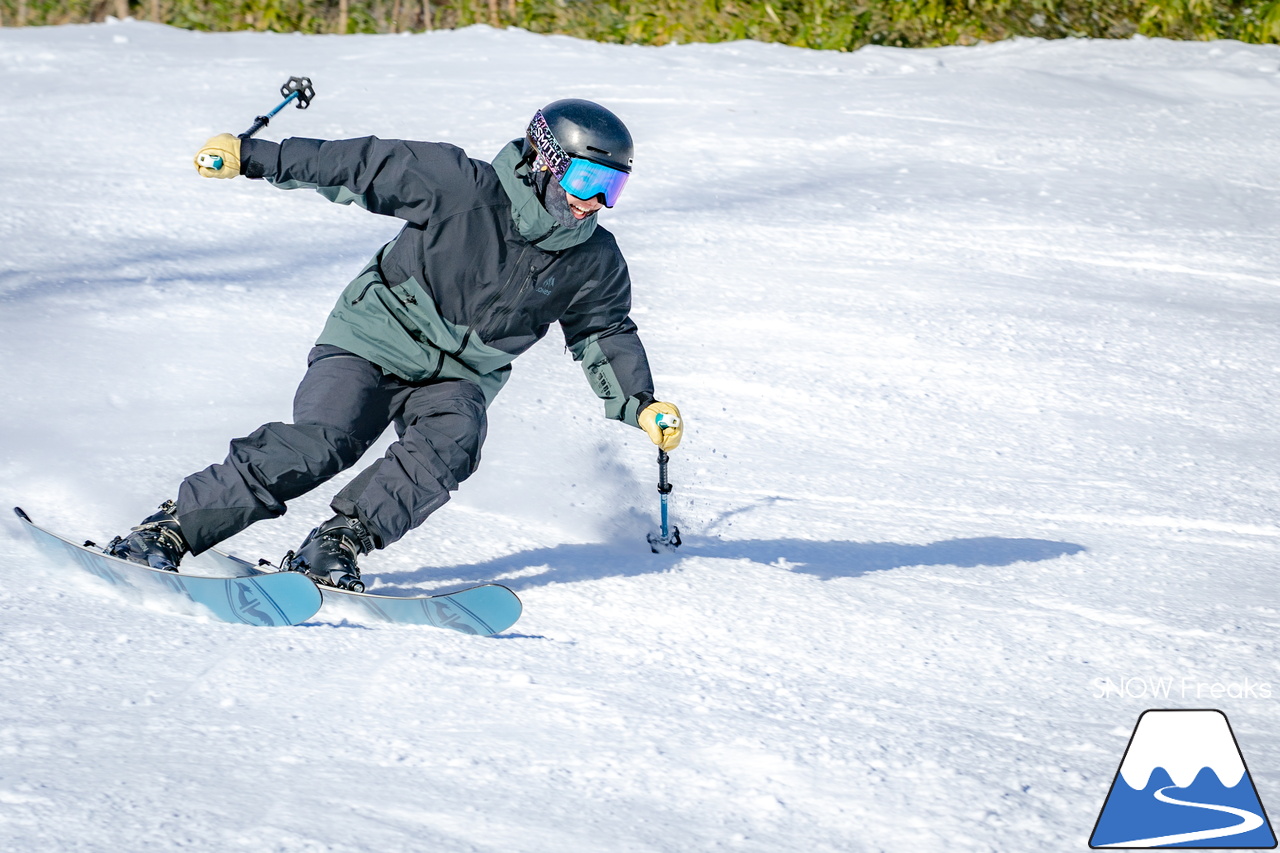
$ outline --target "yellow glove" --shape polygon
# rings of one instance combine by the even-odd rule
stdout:
[[[638,417],[638,424],[648,435],[652,441],[664,451],[671,451],[679,446],[683,432],[683,423],[676,405],[665,402],[654,402],[641,411]]]
[[[223,133],[209,139],[196,154],[194,161],[197,171],[203,178],[233,178],[240,175],[240,159],[241,139],[228,133]]]

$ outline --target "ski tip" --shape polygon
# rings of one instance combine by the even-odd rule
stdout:
[[[27,513],[20,507],[15,506],[13,510],[17,517],[22,520],[27,522],[31,522],[31,520]]]
[[[514,591],[502,584],[488,583],[464,592],[483,591],[485,604],[483,617],[476,619],[476,633],[482,636],[491,637],[506,631],[519,620],[523,613],[523,602]],[[472,616],[481,616],[478,612]]]

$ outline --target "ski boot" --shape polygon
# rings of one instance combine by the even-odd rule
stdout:
[[[365,586],[361,580],[357,557],[372,550],[374,546],[371,537],[360,520],[338,514],[315,529],[308,535],[296,553],[291,551],[285,558],[284,569],[303,573],[318,583],[356,592],[364,592]]]
[[[178,566],[183,556],[191,551],[182,533],[175,514],[176,506],[173,501],[165,501],[158,511],[145,519],[125,537],[115,537],[104,549],[108,555],[160,570],[178,572]]]

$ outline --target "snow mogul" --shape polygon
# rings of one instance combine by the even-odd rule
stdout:
[[[486,410],[509,377],[512,362],[557,323],[609,417],[643,429],[664,452],[678,447],[684,430],[676,405],[656,400],[646,353],[631,316],[628,268],[613,236],[597,223],[600,209],[614,207],[632,171],[633,138],[617,115],[591,101],[566,98],[536,111],[523,138],[509,142],[489,164],[450,144],[368,138],[334,141],[294,138],[277,143],[223,133],[207,141],[195,158],[202,177],[263,179],[283,189],[310,187],[329,199],[406,221],[398,236],[382,247],[339,297],[313,349],[293,403],[293,423],[269,423],[232,443],[226,460],[185,478],[173,499],[109,546],[110,555],[175,572],[184,555],[201,553],[257,521],[285,514],[287,504],[353,465],[392,423],[399,439],[331,499],[334,515],[314,529],[282,565],[325,584],[361,591],[359,556],[391,545],[427,519],[477,469],[487,428]]]

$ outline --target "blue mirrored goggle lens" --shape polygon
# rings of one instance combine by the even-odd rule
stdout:
[[[606,207],[613,207],[628,179],[628,173],[589,161],[574,157],[560,182],[561,186],[573,196],[583,199],[591,199],[600,194],[604,195]]]

